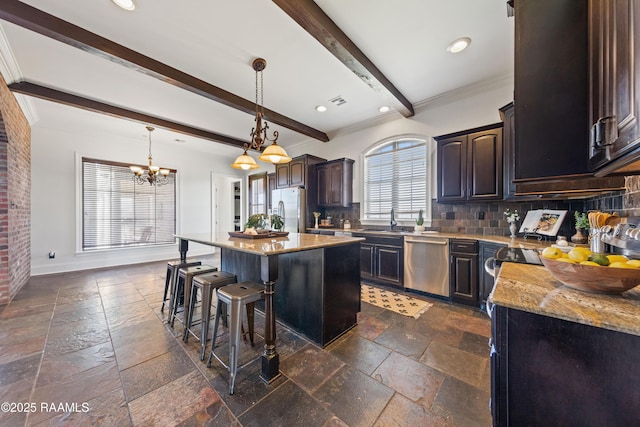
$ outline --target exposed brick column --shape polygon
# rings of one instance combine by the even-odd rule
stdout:
[[[0,305],[7,304],[16,293],[30,279],[31,253],[31,152],[31,129],[14,96],[9,90],[4,79],[0,76]]]

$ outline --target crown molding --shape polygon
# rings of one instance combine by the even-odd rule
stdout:
[[[23,77],[3,28],[0,23],[0,71],[7,85],[13,82],[21,80]],[[25,96],[17,94],[14,94],[16,100],[28,122],[31,126],[39,120],[39,116],[31,99]]]

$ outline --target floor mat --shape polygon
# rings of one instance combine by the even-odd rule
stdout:
[[[391,291],[364,284],[361,284],[361,299],[363,301],[382,308],[387,309],[400,314],[417,319],[420,315],[430,308],[432,304],[428,302],[407,296]]]

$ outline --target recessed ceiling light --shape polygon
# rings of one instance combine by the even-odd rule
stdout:
[[[468,47],[471,42],[471,39],[467,37],[463,37],[457,39],[450,43],[448,47],[447,46],[447,51],[451,53],[458,53],[462,51]]]
[[[135,5],[133,1],[134,0],[112,0],[115,4],[123,9],[130,11],[134,10],[135,9]]]
[[[315,107],[316,111],[320,112],[324,112],[327,111],[327,107],[323,105],[319,105]]]
[[[390,107],[388,106],[383,106],[379,107],[378,111],[382,113],[388,112],[390,109]]]

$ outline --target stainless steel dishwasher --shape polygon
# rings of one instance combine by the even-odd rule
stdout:
[[[405,236],[404,243],[405,260],[404,265],[404,284],[405,288],[419,291],[438,296],[450,298],[449,269],[449,242],[448,238],[433,236],[412,235],[410,236]]]

